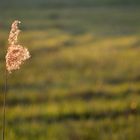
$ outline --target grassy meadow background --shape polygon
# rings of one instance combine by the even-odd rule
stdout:
[[[22,21],[20,28],[22,31],[20,35],[20,42],[30,50],[32,57],[24,64],[20,70],[14,72],[8,76],[8,86],[6,124],[6,140],[140,140],[140,48],[140,0],[48,0],[28,0],[21,1],[17,0],[5,1],[0,0],[0,72],[0,138],[2,135],[2,113],[4,78],[4,57],[6,50],[8,36],[11,24],[16,19]]]

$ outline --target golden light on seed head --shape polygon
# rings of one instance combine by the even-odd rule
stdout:
[[[11,29],[8,40],[9,44],[7,51],[6,58],[6,67],[9,73],[11,73],[11,71],[19,69],[21,64],[25,61],[25,60],[30,58],[30,54],[27,48],[22,47],[19,43],[18,45],[18,36],[20,32],[19,27],[18,29],[18,24],[21,23],[20,21],[16,20],[12,23]]]
[[[11,29],[8,40],[10,46],[11,45],[16,45],[18,41],[18,36],[20,32],[19,27],[18,29],[18,24],[22,23],[21,22],[17,20],[16,20],[12,23],[11,28]]]

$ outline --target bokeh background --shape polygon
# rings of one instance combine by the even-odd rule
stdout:
[[[23,23],[19,26],[22,31],[19,39],[22,45],[26,46],[30,50],[32,57],[24,64],[20,70],[14,72],[8,76],[7,112],[6,119],[6,139],[9,140],[140,140],[140,48],[140,0],[6,0],[4,1],[0,0],[0,138],[2,135],[2,116],[3,90],[5,78],[4,75],[4,57],[7,45],[7,40],[11,24],[16,18]]]

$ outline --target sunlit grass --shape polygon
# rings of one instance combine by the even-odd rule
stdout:
[[[23,31],[20,40],[24,46],[28,47],[31,52],[32,57],[23,67],[25,67],[9,76],[8,85],[9,89],[7,99],[7,139],[14,140],[36,140],[90,140],[94,139],[98,140],[109,139],[114,140],[118,139],[123,140],[139,140],[139,129],[140,96],[140,65],[139,56],[140,48],[139,7],[133,8],[129,7],[123,8],[119,7],[99,7],[97,8],[84,8],[62,9],[34,10],[8,11],[4,12],[0,18],[2,22],[3,27],[0,33],[0,45],[3,50],[6,45],[6,41],[8,34],[5,29],[12,20],[19,17],[23,23],[21,28]],[[1,70],[3,70],[3,61],[4,52],[1,51]],[[2,94],[0,94],[0,111],[2,108]],[[1,88],[4,81],[0,80]],[[0,75],[1,80],[4,75]],[[8,20],[3,20],[3,18]]]

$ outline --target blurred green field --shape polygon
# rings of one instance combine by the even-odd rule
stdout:
[[[21,69],[8,76],[7,119],[6,139],[9,140],[93,140],[139,140],[140,136],[140,84],[140,63],[139,59],[140,53],[140,9],[138,5],[132,6],[103,6],[93,7],[81,6],[54,8],[34,8],[28,9],[11,8],[1,9],[0,24],[0,45],[1,49],[0,54],[1,66],[0,84],[1,88],[0,95],[0,120],[2,120],[2,101],[4,81],[4,57],[8,34],[11,24],[14,19],[18,19],[22,21],[21,27],[22,31],[20,38],[21,43],[31,51],[32,58],[26,62]],[[0,121],[0,136],[1,138],[2,121]]]

